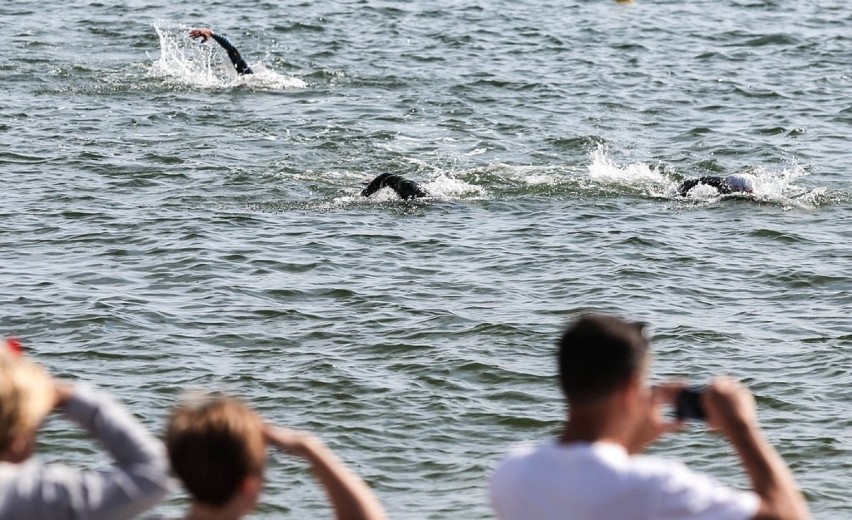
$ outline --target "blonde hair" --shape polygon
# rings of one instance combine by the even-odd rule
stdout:
[[[55,400],[54,386],[50,377],[43,368],[13,353],[2,345],[4,341],[0,338],[0,450],[7,450],[14,440],[32,434],[39,426],[52,408]]]
[[[213,506],[222,506],[235,496],[246,478],[251,475],[262,475],[265,464],[265,440],[261,418],[238,399],[216,394],[191,396],[175,409],[168,423],[165,442],[173,470],[196,501]]]

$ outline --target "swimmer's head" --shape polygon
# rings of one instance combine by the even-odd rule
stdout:
[[[726,182],[731,191],[736,192],[752,193],[754,190],[754,176],[747,174],[735,174],[727,177]]]

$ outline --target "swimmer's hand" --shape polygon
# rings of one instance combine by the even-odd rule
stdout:
[[[201,38],[201,43],[208,41],[206,40],[214,35],[212,29],[206,28],[200,28],[198,29],[192,29],[189,34],[190,38]]]

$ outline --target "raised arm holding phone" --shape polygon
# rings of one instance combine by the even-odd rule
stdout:
[[[757,419],[755,402],[749,390],[731,378],[717,377],[695,397],[703,410],[709,427],[721,433],[733,446],[751,483],[751,491],[740,491],[687,468],[683,463],[640,454],[654,441],[683,427],[685,418],[667,418],[664,409],[682,404],[689,389],[683,382],[668,382],[652,388],[645,382],[650,363],[649,346],[641,325],[613,316],[592,314],[583,316],[570,325],[559,341],[558,362],[559,381],[568,404],[567,422],[559,438],[536,446],[518,446],[500,463],[490,479],[491,502],[500,520],[738,519],[809,519],[808,508],[787,466],[763,434]]]

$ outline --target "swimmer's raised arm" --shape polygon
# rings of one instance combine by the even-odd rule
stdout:
[[[213,36],[213,32],[212,29],[206,28],[199,28],[197,29],[192,29],[189,34],[191,38],[201,38],[201,42],[203,43],[207,41],[207,39]]]
[[[192,38],[201,38],[202,43],[206,42],[208,38],[212,38],[221,46],[225,49],[232,63],[237,71],[239,75],[253,74],[252,70],[245,61],[237,49],[224,37],[215,33],[211,28],[197,28],[190,31],[189,36]]]

